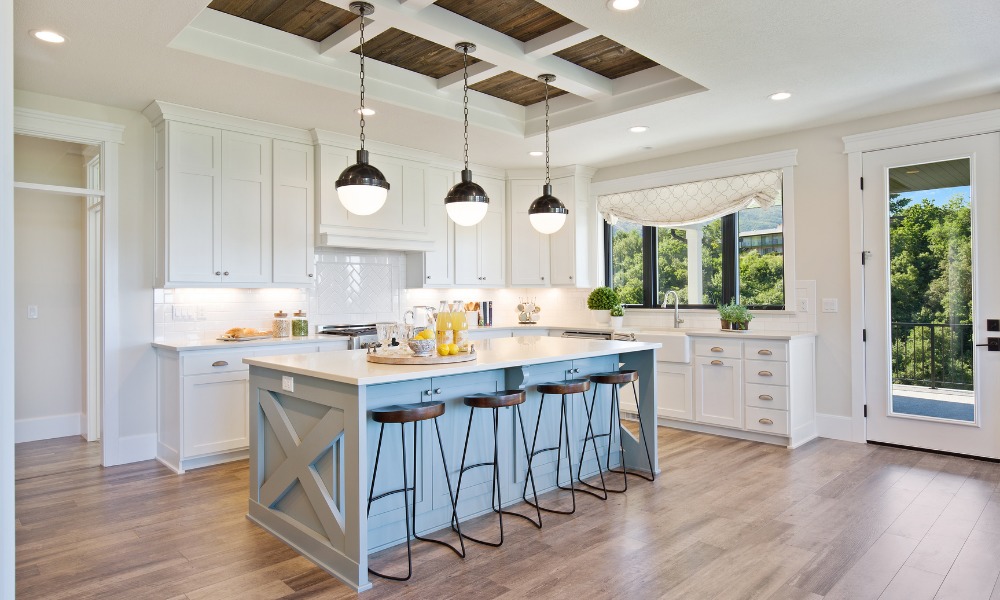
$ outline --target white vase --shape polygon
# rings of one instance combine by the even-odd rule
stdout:
[[[611,316],[610,315],[610,310],[591,310],[592,314],[598,323],[606,325],[610,323]]]
[[[615,330],[620,330],[623,326],[624,316],[611,316],[610,321],[611,327]]]

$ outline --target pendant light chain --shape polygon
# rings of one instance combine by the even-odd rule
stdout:
[[[549,132],[549,98],[548,79],[544,80],[545,88],[545,166],[546,174],[545,181],[546,185],[550,184],[549,166],[550,162],[549,155],[550,151]]]
[[[361,130],[360,137],[361,150],[364,150],[365,140],[365,132],[364,134],[365,121],[365,58],[363,46],[364,44],[364,37],[365,17],[363,9],[359,16],[360,24],[360,44],[359,48],[360,54],[360,127]]]
[[[468,170],[469,166],[469,107],[468,62],[468,53],[469,49],[466,45],[463,49],[464,90],[464,96],[463,100],[464,104],[464,161],[465,169]]]

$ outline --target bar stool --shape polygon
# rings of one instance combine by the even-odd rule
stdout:
[[[500,490],[498,439],[499,409],[507,407],[514,407],[520,427],[523,446],[526,453],[528,449],[520,406],[527,399],[524,390],[507,390],[491,393],[474,394],[464,398],[464,404],[470,407],[470,413],[455,499],[456,506],[460,497],[463,476],[466,471],[477,468],[489,466],[493,466],[493,476],[491,498],[492,511],[498,514],[500,534],[499,542],[488,542],[466,534],[464,537],[478,543],[494,547],[502,546],[504,539],[503,514],[517,516],[529,521],[538,528],[541,528],[541,513],[536,506],[537,521],[526,515],[502,509],[503,503]],[[493,460],[466,466],[466,461],[474,414],[477,409],[491,409],[493,413]],[[532,472],[529,465],[526,475],[526,487],[529,479],[534,493],[536,490]],[[453,522],[453,527],[457,526],[457,515]]]
[[[575,495],[576,489],[573,483],[572,464],[572,455],[570,442],[569,423],[566,407],[567,396],[580,393],[586,403],[584,392],[590,389],[590,382],[584,378],[559,382],[539,384],[536,389],[542,394],[539,404],[539,408],[531,450],[528,456],[528,469],[531,470],[532,462],[537,454],[552,451],[557,451],[556,474],[556,484],[558,488],[572,492],[572,509],[568,511],[550,508],[542,507],[538,501],[537,494],[533,495],[534,502],[527,500],[527,479],[521,499],[538,510],[559,514],[574,514],[576,509]],[[561,395],[559,431],[557,438],[557,446],[540,449],[536,450],[537,440],[541,422],[541,417],[546,395]],[[562,446],[563,439],[565,439],[570,483],[568,488],[559,484],[559,476],[561,468]],[[580,492],[586,492],[598,497],[596,493],[581,489]]]
[[[412,487],[408,487],[406,463],[405,423],[413,423],[413,438],[415,446],[417,438],[417,423],[421,421],[433,420],[453,510],[453,518],[457,516],[455,499],[452,490],[441,436],[437,418],[445,413],[445,406],[443,402],[428,401],[410,404],[381,407],[370,411],[373,420],[381,424],[378,444],[368,499],[367,512],[369,516],[372,502],[397,493],[403,493],[408,566],[408,571],[405,577],[392,576],[381,573],[369,567],[368,571],[374,575],[387,579],[398,581],[406,581],[410,579],[412,572],[411,528],[410,523],[411,516],[413,521],[412,534],[413,538],[446,546],[462,558],[465,558],[465,548],[460,529],[458,531],[461,550],[443,541],[421,537],[416,532],[417,454],[416,447],[413,452],[413,469],[414,479]],[[402,457],[403,487],[373,497],[385,424],[400,423]],[[414,500],[411,514],[411,510],[407,492],[413,492]]]
[[[585,404],[588,420],[587,432],[584,438],[584,445],[578,468],[577,478],[582,485],[601,491],[605,500],[608,493],[624,493],[628,490],[627,470],[625,466],[625,455],[621,435],[621,425],[619,395],[619,386],[630,382],[636,399],[638,401],[635,384],[638,378],[638,372],[634,370],[623,370],[619,371],[595,374],[590,376],[590,381],[595,384],[594,390],[589,407]],[[596,434],[592,421],[597,393],[601,384],[612,386],[612,398],[608,433]],[[623,474],[624,484],[622,489],[609,489],[605,483],[595,440],[599,437],[608,437],[608,448],[606,460],[606,470],[610,473]],[[587,441],[591,442],[601,477],[601,487],[594,486],[580,479]],[[655,475],[648,447],[645,442],[645,436],[641,413],[637,411],[639,419],[640,440],[646,451],[650,474],[649,478],[641,473],[632,472],[634,475],[649,481],[655,481]],[[621,471],[611,469],[610,464],[611,449],[616,419],[618,427],[618,443],[621,459]]]

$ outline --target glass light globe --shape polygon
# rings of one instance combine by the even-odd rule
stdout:
[[[483,220],[487,213],[489,205],[484,202],[452,202],[445,204],[448,216],[457,224],[461,226],[474,226]]]
[[[337,188],[338,198],[345,208],[351,213],[362,216],[370,215],[376,212],[384,205],[389,189],[372,185],[348,185]]]
[[[540,213],[529,215],[529,220],[534,229],[540,233],[545,234],[551,234],[557,232],[565,223],[567,215],[564,213]]]

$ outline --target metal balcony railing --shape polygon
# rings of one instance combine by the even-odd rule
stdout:
[[[973,329],[971,324],[913,323],[892,322],[891,327],[892,375],[893,383],[926,387],[963,390],[973,390]]]

